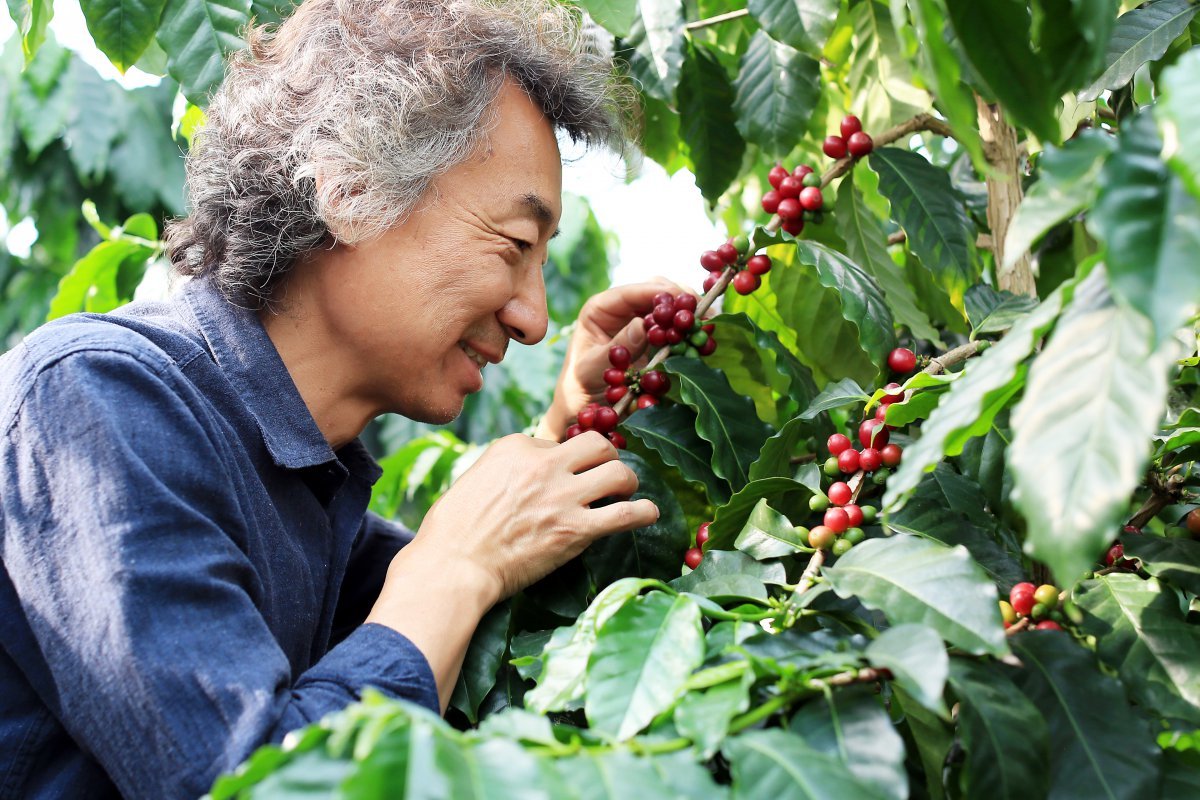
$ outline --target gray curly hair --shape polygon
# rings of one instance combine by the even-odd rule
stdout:
[[[609,56],[596,47],[580,13],[552,0],[307,0],[277,29],[250,28],[247,49],[232,57],[224,83],[212,99],[204,128],[197,134],[186,166],[191,215],[168,224],[166,249],[174,269],[182,275],[211,276],[227,299],[243,307],[261,309],[299,256],[334,240],[355,244],[381,234],[410,214],[434,178],[472,155],[494,120],[488,112],[506,79],[519,84],[555,127],[577,141],[624,151],[630,129],[628,88],[617,79]]]

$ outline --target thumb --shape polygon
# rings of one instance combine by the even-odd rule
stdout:
[[[644,321],[640,318],[635,318],[611,339],[611,346],[622,345],[630,351],[631,363],[635,363],[647,352],[648,344]]]

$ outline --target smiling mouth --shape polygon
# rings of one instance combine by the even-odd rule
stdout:
[[[471,348],[464,342],[459,342],[459,346],[477,365],[482,370],[488,362],[488,360]]]

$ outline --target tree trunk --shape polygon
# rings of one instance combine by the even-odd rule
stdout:
[[[999,289],[1022,295],[1036,296],[1036,288],[1029,254],[1024,254],[1008,269],[1003,268],[1005,240],[1011,219],[1022,199],[1021,172],[1022,153],[1018,145],[1016,130],[1005,121],[999,106],[987,104],[976,95],[979,123],[985,154],[993,170],[985,179],[988,193],[987,217],[992,235],[992,247],[995,259]]]

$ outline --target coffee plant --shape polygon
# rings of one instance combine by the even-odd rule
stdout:
[[[663,293],[642,313],[650,348],[643,358],[614,347],[602,395],[579,413],[566,435],[597,431],[613,440],[662,514],[655,526],[603,540],[560,570],[494,608],[479,624],[446,718],[368,691],[362,702],[265,748],[213,787],[211,797],[882,798],[1180,798],[1200,796],[1200,368],[1196,330],[1200,282],[1200,26],[1193,1],[953,0],[581,0],[599,44],[610,47],[640,91],[643,151],[671,172],[687,167],[730,235],[726,242],[677,243],[698,253],[697,293]],[[287,12],[239,0],[169,0],[164,4],[93,0],[83,6],[97,44],[119,66],[159,57],[197,113],[247,18]],[[388,458],[372,507],[414,523],[479,450],[443,432],[406,443]],[[122,264],[142,264],[155,250],[154,218],[133,217],[118,229],[95,223],[100,249],[129,254],[97,274],[116,287]],[[35,95],[48,0],[10,1],[30,66],[22,75]],[[124,299],[97,294],[85,273],[59,287],[62,311]]]

